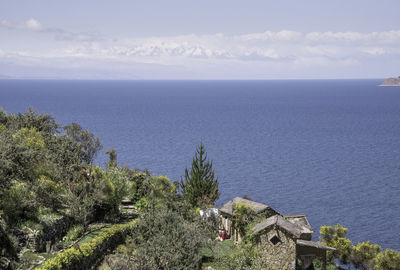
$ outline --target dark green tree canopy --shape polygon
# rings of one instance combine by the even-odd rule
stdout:
[[[88,164],[92,162],[98,153],[102,146],[98,137],[96,137],[90,132],[88,130],[84,130],[80,125],[76,123],[72,123],[71,125],[63,127],[67,136],[73,140],[81,145],[83,151],[82,156],[82,161]]]
[[[180,187],[181,185],[182,193],[183,197],[193,206],[198,207],[203,207],[207,206],[212,205],[219,196],[218,185],[218,180],[215,176],[214,170],[212,166],[212,161],[207,160],[207,154],[203,143],[200,143],[196,150],[195,154],[193,158],[192,165],[190,172],[186,167],[185,172],[185,176],[181,180]]]

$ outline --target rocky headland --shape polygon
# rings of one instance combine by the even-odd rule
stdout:
[[[396,78],[389,78],[384,81],[380,86],[400,86],[400,76]]]

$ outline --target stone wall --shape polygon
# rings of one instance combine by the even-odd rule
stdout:
[[[287,233],[283,231],[278,228],[271,228],[267,230],[260,233],[257,244],[259,248],[263,258],[268,266],[267,270],[295,270],[296,262],[296,244],[294,239]],[[270,240],[275,237],[277,237],[274,240],[280,239],[275,244]]]
[[[51,224],[45,225],[42,231],[30,231],[15,229],[9,229],[16,239],[18,243],[18,250],[20,250],[24,247],[28,248],[35,252],[51,252],[56,242],[60,240],[65,236],[72,225],[74,224],[72,218],[68,217],[61,217],[61,218],[54,220]]]

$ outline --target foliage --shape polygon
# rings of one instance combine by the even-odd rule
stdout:
[[[146,176],[145,178],[140,180],[141,182],[134,185],[133,189],[134,189],[133,193],[135,198],[141,198],[138,200],[136,200],[136,205],[140,210],[153,209],[162,206],[172,207],[175,202],[177,190],[177,186],[175,184],[171,184],[169,178],[165,176]]]
[[[222,259],[221,264],[223,269],[230,270],[246,270],[244,269],[254,270],[269,269],[267,264],[255,247],[250,245],[246,245],[242,244],[242,245],[238,246],[231,255]]]
[[[111,150],[105,151],[106,152],[104,153],[109,155],[109,162],[107,163],[107,167],[116,167],[117,165],[117,153],[115,149],[113,147]]]
[[[323,270],[323,264],[321,260],[317,258],[313,260],[313,266],[315,270]],[[336,264],[332,262],[328,262],[326,265],[326,270],[336,270],[340,268],[336,267]]]
[[[348,229],[338,224],[334,226],[321,226],[320,231],[320,239],[324,245],[335,248],[336,250],[332,252],[330,250],[328,253],[328,261],[333,262],[333,258],[337,258],[343,263],[348,263],[350,255],[352,242],[345,237],[348,231]]]
[[[50,207],[53,209],[58,209],[61,207],[62,203],[62,193],[64,192],[64,188],[62,184],[54,181],[47,176],[43,175],[41,175],[37,181],[37,185],[34,185],[33,190],[35,191],[37,200],[39,203],[45,206]]]
[[[1,209],[3,209],[5,215],[10,223],[15,223],[24,219],[28,219],[35,218],[37,213],[37,206],[35,198],[35,194],[29,188],[27,184],[20,182],[15,181],[10,188],[3,192],[0,203]]]
[[[78,239],[78,238],[84,234],[85,230],[83,226],[81,225],[77,225],[73,227],[67,232],[66,239],[69,241],[74,241]]]
[[[165,208],[158,208],[153,211],[146,212],[138,222],[133,237],[128,241],[126,249],[118,249],[124,252],[117,254],[115,260],[109,260],[109,264],[112,269],[183,269],[198,269],[201,262],[201,257],[200,250],[203,240],[199,227],[194,223],[186,221],[180,214],[172,210]]]
[[[72,141],[65,135],[59,135],[59,126],[49,114],[38,114],[29,108],[24,115],[20,113],[7,115],[4,111],[0,110],[0,120],[2,127],[0,134],[0,209],[4,212],[6,220],[10,224],[23,221],[23,219],[36,220],[37,208],[41,206],[51,207],[59,212],[63,206],[62,196],[65,192],[65,187],[68,182],[79,177],[79,173],[83,167],[80,157],[81,147]]]
[[[84,265],[84,260],[89,260],[91,256],[99,255],[94,252],[106,241],[110,241],[111,239],[120,235],[124,235],[128,232],[132,230],[135,224],[136,220],[130,222],[125,224],[117,224],[107,228],[103,229],[100,234],[87,243],[83,244],[78,248],[73,247],[66,250],[60,253],[55,257],[45,262],[39,269],[52,270],[57,270],[65,268],[72,264],[77,265],[79,264]]]
[[[182,189],[182,194],[185,199],[193,206],[198,207],[203,207],[213,205],[214,201],[219,197],[218,185],[218,181],[215,177],[215,173],[212,167],[212,161],[208,161],[206,152],[203,143],[200,143],[196,150],[195,154],[193,158],[191,170],[185,169],[185,177],[181,179],[180,185]]]
[[[367,270],[375,268],[374,267],[374,260],[377,255],[381,252],[381,248],[379,245],[375,244],[371,244],[370,241],[359,243],[355,246],[351,246],[351,262],[358,268]]]
[[[399,270],[400,268],[400,252],[390,249],[386,249],[386,250],[378,254],[375,259],[375,268],[373,269],[380,270]]]
[[[23,128],[19,130],[12,136],[15,140],[18,143],[22,145],[27,148],[41,149],[45,147],[45,143],[43,139],[42,134],[36,130],[36,128],[32,127],[34,128]]]
[[[101,182],[102,181],[101,174],[101,170],[99,169],[89,167],[89,168],[82,172],[81,177],[73,182],[68,183],[65,196],[67,206],[69,210],[69,214],[75,218],[79,223],[83,225],[86,229],[89,223],[91,217],[94,211],[96,205],[100,204],[101,200],[103,196]]]
[[[129,178],[128,171],[116,166],[112,166],[107,169],[104,175],[104,179],[103,190],[104,196],[103,203],[107,204],[114,213],[118,212],[118,207],[124,197],[128,195],[129,191]]]
[[[134,172],[131,179],[132,191],[131,201],[134,203],[135,203],[141,199],[141,198],[147,194],[147,191],[143,184],[146,179],[146,178],[150,177],[150,175],[143,172]]]
[[[82,154],[82,161],[88,164],[92,163],[98,152],[102,147],[99,138],[94,136],[93,134],[86,130],[84,130],[81,126],[76,123],[72,123],[71,125],[63,127],[66,132],[66,135],[76,142],[81,146],[83,151]]]
[[[387,249],[381,253],[381,247],[376,244],[371,244],[369,241],[360,243],[353,247],[350,240],[345,238],[348,231],[347,229],[339,224],[335,226],[321,226],[320,234],[321,234],[320,238],[323,244],[336,248],[336,251],[328,253],[329,262],[333,263],[333,258],[338,258],[342,263],[350,265],[352,264],[359,269],[364,269],[368,270],[372,269],[377,270],[400,270],[400,253],[391,249]]]
[[[245,235],[249,225],[251,224],[254,219],[256,215],[254,208],[243,203],[238,203],[233,206],[232,225],[238,230],[241,237]]]
[[[12,258],[17,258],[17,251],[13,242],[10,238],[6,231],[8,231],[4,222],[0,217],[0,244],[1,242],[0,249],[0,257],[5,256]],[[0,261],[0,265],[1,267],[1,263]],[[0,113],[1,115],[1,110]]]

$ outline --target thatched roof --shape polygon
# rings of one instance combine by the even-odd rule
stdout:
[[[320,249],[328,250],[332,250],[333,251],[337,249],[330,247],[317,243],[318,242],[304,240],[298,239],[296,242],[297,245],[302,246],[312,247]]]
[[[223,205],[219,210],[221,212],[229,215],[232,216],[233,212],[233,208],[235,204],[243,203],[244,204],[249,206],[253,208],[256,213],[258,213],[262,212],[270,207],[261,203],[256,202],[239,197],[236,197],[231,200]]]
[[[253,227],[253,233],[258,233],[272,226],[277,226],[281,228],[294,236],[294,238],[300,238],[303,232],[301,227],[294,223],[290,222],[281,216],[279,215],[275,215],[271,217],[264,220],[257,224]]]

